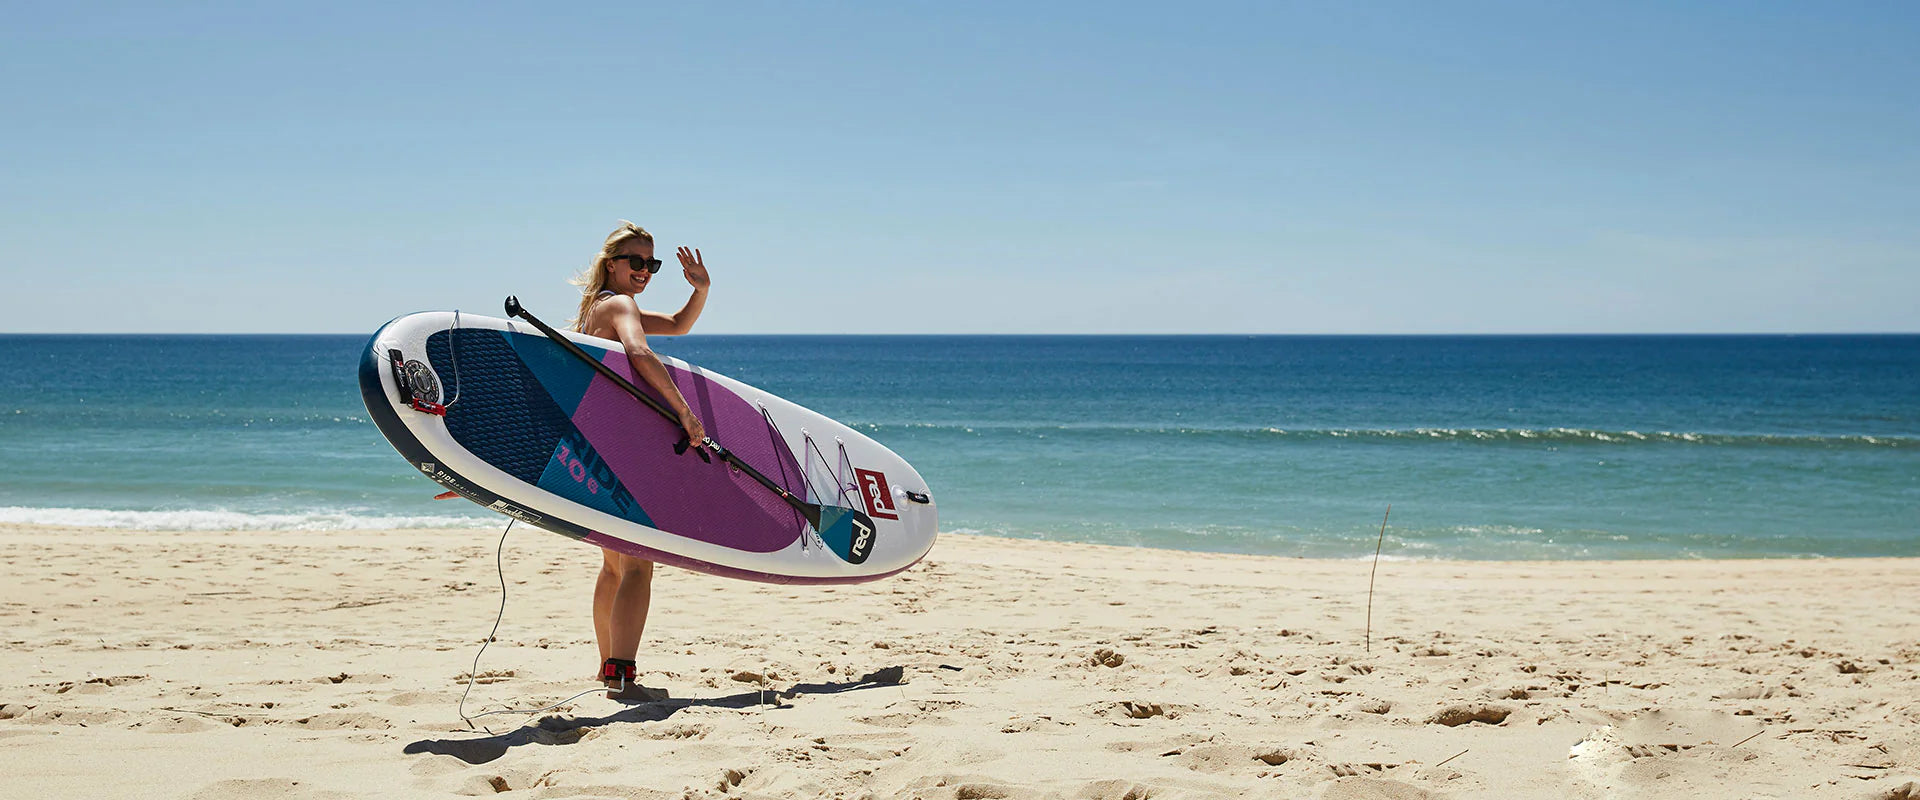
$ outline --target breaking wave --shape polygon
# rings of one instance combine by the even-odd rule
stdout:
[[[360,514],[348,512],[316,511],[301,513],[268,514],[215,510],[180,510],[146,511],[73,508],[38,508],[11,506],[0,508],[0,524],[8,524],[166,531],[231,530],[259,531],[280,530],[368,530],[433,528],[440,529],[495,527],[495,517]]]
[[[1002,435],[1043,437],[1097,436],[1106,435],[1301,440],[1407,441],[1621,445],[1644,444],[1834,448],[1920,448],[1920,437],[1889,435],[1757,434],[1585,429],[1565,427],[1545,428],[1465,428],[1431,427],[1370,429],[1346,428],[1208,428],[1101,425],[945,424],[927,423],[857,423],[854,427],[871,432],[954,433],[977,436]]]

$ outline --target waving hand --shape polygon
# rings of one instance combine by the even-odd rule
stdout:
[[[701,254],[699,250],[683,246],[678,248],[677,253],[678,259],[683,267],[685,279],[697,290],[709,289],[710,281],[709,275]]]

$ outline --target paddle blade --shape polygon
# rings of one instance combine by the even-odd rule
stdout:
[[[863,564],[872,552],[876,536],[875,524],[867,514],[853,509],[821,505],[819,522],[817,526],[821,538],[833,552],[850,564]]]

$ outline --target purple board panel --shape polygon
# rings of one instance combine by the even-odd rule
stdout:
[[[654,528],[691,539],[749,552],[776,552],[796,542],[808,524],[794,509],[750,478],[719,461],[703,462],[694,453],[676,454],[673,448],[682,433],[601,375],[593,377],[571,419],[650,518]],[[709,436],[803,500],[807,495],[799,464],[773,431],[758,408],[722,386],[690,372],[669,366],[668,372],[706,428]],[[608,351],[601,361],[657,399],[644,380],[634,376],[624,352]]]

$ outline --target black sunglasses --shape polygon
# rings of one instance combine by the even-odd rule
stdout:
[[[633,269],[651,274],[657,273],[663,264],[662,260],[635,255],[617,255],[609,259],[613,261],[625,260],[630,262],[629,266]]]

